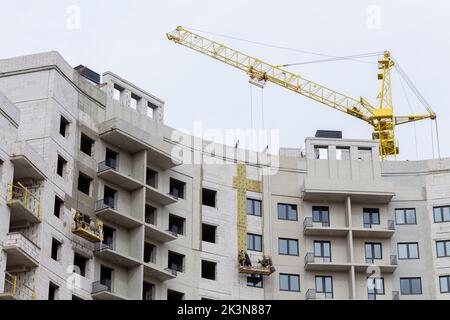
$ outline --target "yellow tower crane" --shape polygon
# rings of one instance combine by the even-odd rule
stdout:
[[[435,119],[437,115],[427,106],[428,114],[420,115],[395,115],[392,101],[391,72],[394,63],[388,51],[384,52],[383,57],[378,61],[379,67],[378,79],[382,81],[378,106],[374,106],[361,96],[358,100],[306,79],[299,75],[288,71],[279,66],[272,65],[261,60],[238,51],[194,33],[179,26],[173,31],[166,34],[169,40],[192,49],[244,71],[249,75],[251,83],[263,87],[268,81],[293,91],[335,109],[365,121],[373,127],[372,140],[379,140],[380,146],[380,156],[383,161],[390,156],[396,156],[399,152],[398,142],[395,138],[395,126],[428,118]]]

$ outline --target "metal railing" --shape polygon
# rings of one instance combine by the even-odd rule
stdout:
[[[9,198],[8,196],[9,205],[12,206],[14,200],[20,201],[25,208],[35,215],[40,222],[41,216],[41,210],[42,204],[40,195],[36,195],[38,194],[37,188],[26,187],[19,182],[16,184],[8,184],[8,192]]]
[[[98,211],[109,208],[111,209],[115,209],[115,199],[112,197],[106,197],[108,198],[101,199],[96,201],[95,208],[96,211]]]
[[[390,263],[391,265],[395,265],[399,264],[397,262],[397,256],[395,255],[390,255]]]
[[[113,243],[107,243],[99,242],[94,245],[94,252],[98,252],[106,250],[115,250],[114,245]]]
[[[92,283],[92,294],[98,293],[101,292],[112,292],[112,280],[110,279],[103,279]]]
[[[178,271],[179,272],[183,272],[183,268],[181,266],[181,271],[176,265],[172,265],[172,267],[165,268],[165,270],[171,273],[172,275],[177,276]]]
[[[392,300],[400,300],[400,296],[399,291],[392,291]]]
[[[388,230],[395,230],[395,221],[393,220],[388,220],[387,224],[388,226]]]
[[[114,159],[108,159],[104,161],[103,161],[98,164],[98,172],[102,172],[110,169],[117,170],[118,166],[118,160]]]
[[[306,300],[312,300],[316,299],[316,290],[314,289],[308,289],[305,295]]]
[[[178,237],[179,233],[177,231],[179,230],[168,229],[165,231],[176,237]]]
[[[309,263],[314,263],[315,261],[315,256],[313,252],[310,252],[306,253],[306,254],[304,258],[304,264],[307,265]]]
[[[4,293],[9,295],[15,299],[24,300],[36,300],[37,298],[36,291],[24,284],[19,284],[16,276],[5,271]]]
[[[313,222],[312,217],[305,217],[304,221],[303,222],[303,229],[310,228],[314,227],[313,226]]]

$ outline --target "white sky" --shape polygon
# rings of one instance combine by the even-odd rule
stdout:
[[[83,64],[100,73],[110,70],[166,101],[166,123],[170,126],[192,130],[194,121],[203,121],[203,128],[228,129],[250,128],[250,91],[247,76],[240,71],[168,41],[164,34],[179,25],[276,45],[339,56],[390,50],[438,115],[441,155],[450,157],[450,144],[446,143],[450,132],[449,88],[450,60],[450,3],[444,0],[425,1],[397,0],[393,1],[359,0],[337,1],[234,0],[122,1],[50,1],[1,0],[0,20],[1,58],[53,50],[59,51],[72,66]],[[280,129],[280,145],[284,147],[302,147],[305,137],[314,135],[317,129],[342,130],[345,138],[371,138],[371,128],[362,121],[326,107],[292,92],[268,84],[264,91],[265,125],[267,129]],[[376,78],[376,64],[342,61],[293,67],[289,69],[307,78],[356,98],[363,96],[375,105],[380,83]],[[229,45],[239,50],[276,64],[314,60],[321,57],[245,43],[206,34],[210,38]],[[401,159],[416,160],[414,125],[409,124],[397,127],[397,136],[400,141]],[[430,120],[416,123],[419,159],[432,157]],[[400,85],[398,76],[393,74],[394,101],[397,115],[411,113]],[[67,10],[73,4],[80,9],[80,28],[72,29],[67,26],[70,16]],[[261,125],[260,90],[254,87],[254,128]],[[380,12],[379,28],[369,27],[368,23],[374,16],[366,12],[371,5],[379,6]],[[409,91],[413,112],[426,113],[424,109]]]

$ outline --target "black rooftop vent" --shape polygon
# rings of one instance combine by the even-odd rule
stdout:
[[[74,69],[79,72],[80,75],[96,84],[100,84],[100,74],[99,74],[88,68],[82,65],[80,65],[74,68]]]
[[[329,138],[342,139],[342,131],[324,130],[317,130],[315,136],[317,138]]]

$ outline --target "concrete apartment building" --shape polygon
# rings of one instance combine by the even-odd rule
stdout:
[[[450,292],[450,159],[415,161],[380,161],[376,141],[317,137],[305,139],[305,153],[295,149],[281,149],[278,156],[270,156],[272,165],[263,166],[254,159],[267,156],[227,146],[212,145],[223,154],[210,151],[211,144],[183,134],[164,124],[164,101],[110,72],[103,73],[102,81],[89,69],[78,66],[75,70],[56,52],[0,60],[0,298],[5,299],[364,299],[449,299]],[[238,248],[238,193],[233,182],[238,175],[244,181],[262,182],[262,192],[244,191],[246,199],[247,251],[253,264],[264,255],[270,255],[276,271],[267,276],[239,273]],[[260,175],[265,168],[272,174]],[[174,159],[174,148],[180,151]]]

